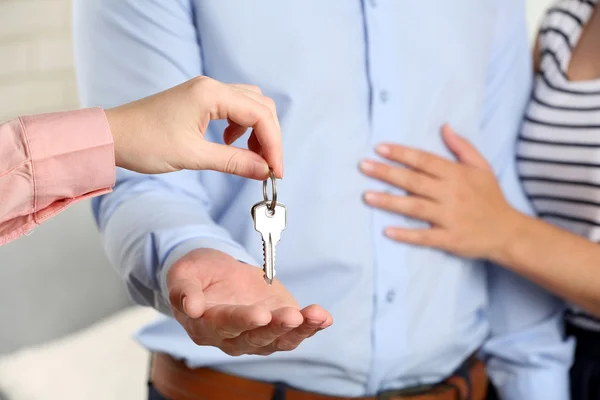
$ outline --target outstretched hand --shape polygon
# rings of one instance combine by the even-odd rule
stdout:
[[[333,321],[332,316],[318,305],[311,305],[302,309],[283,285],[276,278],[270,286],[265,283],[262,269],[239,262],[225,253],[210,249],[199,249],[189,253],[173,265],[167,276],[167,282],[172,311],[176,319],[185,329],[192,340],[198,345],[217,347],[226,353],[235,356],[246,354],[268,355],[274,352],[293,350],[303,341],[331,325]]]

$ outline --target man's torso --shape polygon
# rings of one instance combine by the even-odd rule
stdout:
[[[277,276],[303,305],[318,303],[334,315],[334,326],[307,341],[294,351],[265,357],[227,357],[218,350],[196,347],[172,319],[145,328],[138,337],[146,347],[185,358],[191,366],[210,365],[225,371],[262,380],[285,380],[304,389],[344,395],[361,395],[381,389],[402,387],[441,380],[480,345],[488,333],[485,311],[487,299],[485,270],[475,263],[432,250],[409,247],[383,238],[383,228],[392,225],[415,227],[422,223],[368,208],[362,201],[362,193],[369,188],[399,193],[398,189],[364,178],[356,166],[364,157],[374,157],[373,147],[379,142],[395,142],[450,156],[438,136],[441,125],[448,121],[493,161],[504,149],[506,138],[485,137],[480,130],[484,120],[486,87],[499,2],[475,0],[414,2],[364,0],[303,1],[290,5],[277,0],[264,0],[259,5],[231,0],[195,1],[194,15],[201,49],[202,73],[224,82],[254,83],[276,101],[284,137],[285,177],[278,185],[278,198],[288,206],[288,226],[277,246]],[[211,201],[213,218],[260,261],[263,249],[249,214],[250,206],[261,199],[261,183],[209,172],[172,174],[168,179],[183,186],[191,174],[202,182]],[[218,140],[225,124],[211,124],[210,138]]]

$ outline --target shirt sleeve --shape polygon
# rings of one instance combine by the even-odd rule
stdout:
[[[5,244],[21,236],[31,230],[37,225],[60,212],[75,202],[94,196],[109,192],[115,181],[115,166],[113,140],[103,109],[96,108],[69,112],[22,117],[0,125],[0,245]]]
[[[563,303],[543,289],[505,269],[495,265],[488,265],[489,300],[488,317],[490,322],[491,334],[481,351],[487,361],[488,373],[503,400],[542,399],[569,400],[569,373],[573,352],[573,342],[565,338],[563,331]],[[529,93],[522,88],[531,86],[532,64],[527,38],[524,3],[516,0],[504,0],[498,3],[499,11],[497,41],[491,60],[484,128],[485,136],[502,142],[491,164],[496,166],[501,186],[509,202],[517,209],[528,214],[532,213],[531,206],[524,194],[517,176],[515,152],[516,140]]]
[[[256,264],[241,245],[234,241],[228,231],[217,224],[211,217],[212,201],[197,172],[185,171],[153,176],[118,170],[116,186],[111,194],[93,201],[94,212],[109,259],[126,283],[130,294],[137,303],[152,306],[166,314],[170,314],[166,277],[169,268],[179,259],[194,249],[209,248],[220,250],[244,262]],[[75,50],[81,98],[85,106],[100,105],[106,107],[138,99],[169,88],[202,74],[201,52],[193,19],[194,9],[189,0],[149,0],[142,2],[135,0],[76,0],[74,4]],[[211,141],[219,141],[209,128],[207,135]]]

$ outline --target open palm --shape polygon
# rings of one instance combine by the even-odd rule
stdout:
[[[287,351],[295,349],[301,342],[317,332],[331,325],[333,321],[331,315],[320,306],[312,305],[302,309],[286,288],[276,279],[270,287],[264,282],[262,269],[239,262],[228,255],[219,251],[208,249],[199,249],[189,253],[172,266],[167,277],[171,306],[175,318],[186,330],[191,339],[197,344],[217,347],[229,355],[254,354],[267,355],[277,351]]]

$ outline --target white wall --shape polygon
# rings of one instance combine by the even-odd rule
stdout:
[[[19,341],[29,342],[38,340],[47,335],[58,335],[65,329],[73,329],[85,324],[86,320],[110,312],[123,304],[123,295],[118,286],[116,275],[109,266],[100,245],[87,201],[74,207],[43,226],[36,229],[32,235],[0,249],[0,322],[19,321],[26,325],[27,315],[39,315],[41,306],[45,332],[31,329],[14,330],[7,339],[0,324],[0,350],[15,347]],[[17,115],[75,108],[77,103],[70,38],[70,0],[0,0],[0,122]],[[550,0],[527,0],[530,23],[530,36],[534,33],[536,23]],[[58,320],[68,320],[68,327],[54,324]],[[86,293],[89,301],[80,302],[80,293]],[[6,306],[20,301],[21,307]],[[88,308],[91,304],[96,304],[96,308]]]
[[[537,27],[540,19],[543,15],[545,10],[554,3],[557,1],[555,0],[526,0],[527,11],[528,17],[528,21],[529,35],[531,40],[534,40]]]
[[[0,94],[0,121],[16,115],[77,107],[76,89],[73,72],[73,60],[70,39],[70,0],[0,0]]]

